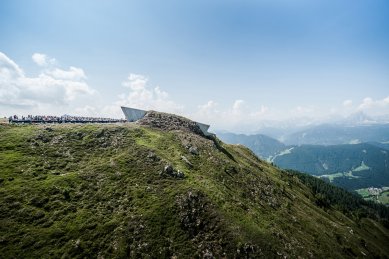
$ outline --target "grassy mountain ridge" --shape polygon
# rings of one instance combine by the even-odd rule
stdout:
[[[368,218],[352,219],[331,206],[324,208],[317,205],[317,199],[309,188],[293,175],[289,175],[259,159],[248,149],[239,145],[227,145],[216,139],[208,139],[184,129],[170,131],[127,123],[122,125],[78,125],[26,126],[0,125],[0,254],[6,258],[69,257],[108,257],[131,258],[148,257],[157,258],[176,257],[181,258],[204,257],[264,257],[268,258],[284,256],[322,257],[389,256],[388,247],[389,231],[375,220]],[[185,174],[184,179],[164,171],[167,164]]]

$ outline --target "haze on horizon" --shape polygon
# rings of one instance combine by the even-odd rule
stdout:
[[[366,1],[309,1],[305,0],[289,1],[284,0],[268,1],[118,1],[59,1],[39,0],[35,1],[5,0],[0,3],[0,116],[36,114],[59,115],[65,114],[110,117],[123,117],[119,105],[176,113],[210,124],[216,129],[252,131],[267,121],[284,121],[307,122],[336,120],[359,112],[372,116],[389,115],[389,2],[384,0]]]

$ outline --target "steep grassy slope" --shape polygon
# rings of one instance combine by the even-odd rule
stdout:
[[[289,147],[285,145],[279,141],[275,139],[262,134],[248,135],[243,134],[225,133],[216,134],[220,139],[226,143],[233,144],[241,144],[249,148],[258,156],[264,159],[270,158],[289,148]]]
[[[80,125],[26,126],[0,125],[0,258],[77,257],[155,258],[232,257],[333,257],[389,256],[389,230],[373,219],[363,218],[356,221],[346,216],[332,207],[323,208],[319,207],[313,194],[296,176],[284,173],[259,159],[250,151],[242,146],[227,145],[217,140],[208,139],[186,130],[165,131],[154,128],[132,124],[118,125]],[[169,164],[186,175],[183,179],[164,172],[164,167]]]
[[[368,200],[373,200],[379,203],[389,205],[388,193],[385,191],[389,186],[389,155],[388,148],[389,144],[375,142],[355,144],[332,145],[328,146],[318,145],[287,146],[276,140],[263,135],[248,135],[228,133],[222,133],[217,136],[227,143],[236,144],[242,144],[249,148],[258,156],[282,168],[296,170],[317,176],[331,183],[351,191],[356,191],[361,194]],[[372,187],[380,189],[380,194],[375,194],[376,190],[370,191]]]

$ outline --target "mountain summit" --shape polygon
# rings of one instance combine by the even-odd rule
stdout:
[[[159,129],[166,131],[178,130],[195,133],[201,136],[205,136],[197,122],[188,119],[177,115],[165,113],[154,111],[148,111],[143,118],[137,121],[137,124],[144,125]]]
[[[389,229],[382,224],[387,222],[387,211],[381,207],[370,207],[353,196],[335,189],[343,197],[350,197],[350,204],[335,202],[330,194],[334,188],[319,180],[313,184],[296,174],[283,171],[259,159],[248,149],[240,145],[227,145],[212,135],[206,138],[190,120],[178,116],[152,112],[136,123],[75,125],[0,125],[0,255],[5,258],[43,257],[84,258],[240,258],[309,257],[320,258],[363,257],[381,257],[388,256]],[[325,187],[328,192],[319,193],[314,187]]]

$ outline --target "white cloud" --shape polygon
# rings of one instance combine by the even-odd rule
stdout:
[[[151,85],[147,76],[136,74],[130,74],[122,84],[124,93],[118,95],[117,100],[109,105],[104,104],[108,98],[97,99],[97,95],[91,95],[96,91],[86,83],[87,77],[83,69],[73,66],[66,69],[59,67],[56,61],[44,54],[36,53],[32,56],[33,61],[41,67],[40,74],[32,77],[26,76],[23,70],[12,60],[0,51],[0,111],[5,112],[5,108],[9,108],[12,113],[17,110],[29,111],[37,107],[46,114],[50,114],[59,106],[58,112],[88,116],[123,117],[120,106],[126,106],[148,110],[155,110],[180,114],[198,121],[211,124],[213,128],[230,130],[253,131],[257,130],[263,122],[265,124],[272,120],[291,119],[295,123],[304,119],[310,121],[329,113],[329,108],[323,110],[316,106],[306,106],[302,104],[292,109],[284,110],[277,110],[260,104],[255,107],[243,100],[238,98],[225,107],[214,100],[210,100],[191,111],[185,110],[183,104],[175,101],[168,93],[160,87]],[[351,100],[345,100],[332,109],[329,116],[350,114],[356,111],[363,111],[370,115],[389,114],[389,96],[382,99],[375,99],[367,97],[359,103]],[[86,102],[84,98],[90,98]]]
[[[216,101],[211,100],[206,103],[202,105],[199,105],[197,111],[191,115],[192,118],[198,121],[211,124],[213,128],[216,128],[230,130],[245,130],[249,129],[254,130],[253,126],[268,117],[269,108],[263,105],[260,106],[260,108],[254,111],[250,111],[249,107],[245,101],[240,99],[236,99],[229,108],[225,109],[220,109],[219,105]]]
[[[4,53],[0,52],[0,80],[3,80],[0,82],[11,79],[11,78],[24,76],[24,74],[23,72],[16,63],[7,57]]]
[[[50,64],[54,64],[55,63],[55,59],[54,58],[50,58],[46,55],[41,53],[35,53],[32,55],[32,59],[37,65],[42,66],[46,66]]]
[[[340,106],[323,108],[313,105],[298,105],[288,110],[272,109],[264,105],[262,105],[256,109],[241,99],[235,100],[229,108],[221,108],[219,104],[212,100],[202,105],[199,105],[197,110],[192,117],[196,120],[211,124],[215,128],[241,132],[248,132],[257,130],[262,127],[272,125],[285,126],[277,122],[283,122],[292,127],[298,125],[303,126],[320,123],[338,121],[358,111],[363,110],[366,114],[374,116],[389,114],[389,96],[382,99],[377,100],[367,97],[359,105],[348,99],[342,102]]]
[[[211,100],[206,103],[207,104],[199,105],[198,108],[198,113],[208,117],[208,116],[212,116],[213,113],[218,113],[217,108],[218,104],[214,101]]]
[[[362,112],[370,116],[378,116],[385,115],[389,114],[389,96],[382,99],[374,99],[370,97],[366,97],[359,102],[355,102],[351,100],[347,100],[343,101],[341,106],[334,109],[331,113],[332,117],[341,117],[345,118],[353,114]]]
[[[266,115],[266,114],[269,110],[269,108],[267,106],[261,105],[260,109],[256,111],[255,110],[252,114],[252,116],[256,117],[260,117]]]
[[[212,100],[209,100],[208,102],[202,105],[199,105],[197,110],[194,115],[194,118],[201,121],[209,123],[211,121],[212,121],[217,118],[221,119],[222,114],[223,113],[218,110],[218,103]]]
[[[70,70],[65,70],[57,68],[50,70],[45,71],[45,73],[57,79],[72,80],[81,80],[86,79],[86,76],[83,70],[83,69],[71,66],[69,69]]]
[[[111,115],[109,116],[119,117],[121,114],[120,106],[126,106],[140,109],[149,110],[154,110],[179,114],[182,114],[183,110],[183,106],[178,104],[171,99],[168,93],[164,91],[158,86],[153,88],[148,85],[148,78],[143,75],[134,74],[130,74],[127,79],[127,80],[122,83],[123,86],[131,90],[127,93],[123,93],[118,96],[118,100],[114,103],[103,108],[103,113]]]
[[[342,101],[344,102],[342,103],[344,107],[348,108],[352,106],[353,104],[352,100],[344,100],[346,101]]]
[[[370,115],[381,115],[388,114],[389,112],[389,96],[386,97],[382,99],[374,100],[373,98],[369,97],[364,98],[357,108],[357,111],[362,111],[367,113]]]
[[[153,109],[156,110],[170,112],[182,112],[182,106],[178,104],[171,100],[168,93],[162,90],[159,86],[152,88],[147,85],[148,79],[142,75],[130,74],[127,81],[123,82],[123,86],[130,87],[130,92],[126,95],[120,95],[121,99],[118,101],[122,104],[137,108],[149,110]]]
[[[5,54],[0,52],[0,105],[6,106],[23,107],[35,107],[43,104],[60,105],[67,104],[80,95],[89,95],[95,92],[85,81],[85,75],[82,69],[72,67],[68,70],[63,70],[58,68],[42,71],[41,74],[35,77],[27,77],[15,62],[8,58]],[[35,55],[35,58],[42,64],[42,57]]]
[[[365,97],[367,98],[364,98],[362,102],[358,107],[358,109],[362,110],[371,108],[372,106],[376,104],[373,100],[373,99],[369,97]]]
[[[232,107],[232,113],[235,115],[241,115],[243,111],[246,107],[244,100],[238,99],[240,100],[235,100],[235,101]]]
[[[152,87],[148,84],[149,80],[146,76],[137,74],[130,74],[127,79],[121,84],[125,87],[130,89],[129,93],[120,94],[117,101],[110,105],[103,107],[103,114],[108,114],[112,117],[123,117],[120,106],[125,106],[147,110],[154,110],[184,115],[194,120],[206,123],[210,123],[213,127],[231,129],[237,126],[243,126],[247,128],[249,124],[253,124],[262,119],[267,115],[269,108],[263,105],[253,112],[251,112],[246,102],[240,99],[235,100],[229,108],[222,110],[217,102],[210,100],[204,104],[198,106],[196,111],[192,112],[184,111],[184,106],[172,100],[169,94],[158,86]]]
[[[145,76],[137,74],[133,74],[131,73],[128,77],[127,81],[123,82],[122,85],[126,87],[128,87],[135,91],[138,90],[144,89],[146,87],[148,80]]]

